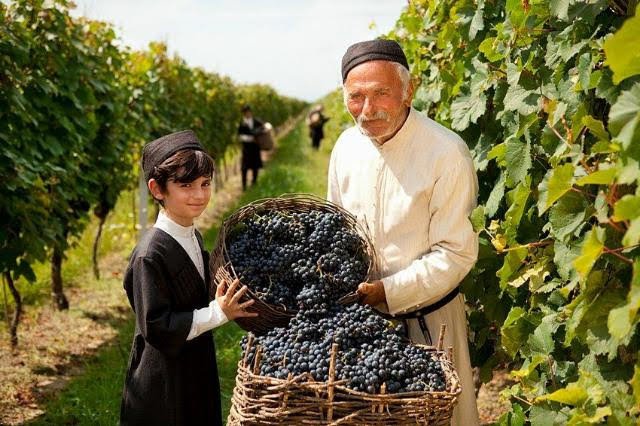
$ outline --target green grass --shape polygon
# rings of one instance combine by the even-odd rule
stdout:
[[[45,415],[30,424],[37,425],[63,424],[84,425],[112,425],[118,423],[121,394],[133,329],[133,320],[131,319],[112,323],[118,332],[117,338],[91,358],[86,360],[84,373],[71,381],[65,389],[45,404]],[[331,142],[326,143],[319,152],[312,151],[305,124],[301,122],[287,135],[278,141],[278,148],[272,159],[261,172],[257,184],[249,188],[223,216],[228,216],[239,207],[256,199],[276,196],[286,193],[301,192],[324,196],[326,192],[326,173]],[[244,332],[234,323],[230,323],[214,331],[216,344],[218,368],[220,375],[224,420],[228,414],[230,400],[235,382],[236,367],[240,354],[239,341]],[[92,267],[79,247],[87,247],[85,242],[78,245],[80,253],[71,253],[65,267],[77,272]],[[206,248],[211,249],[217,236],[220,224],[216,224],[204,233]],[[111,232],[107,238],[114,240],[103,251],[123,249]]]

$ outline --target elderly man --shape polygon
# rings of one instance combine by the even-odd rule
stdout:
[[[458,291],[458,285],[472,267],[477,258],[478,242],[468,217],[476,202],[478,185],[468,147],[459,136],[411,108],[414,89],[404,53],[396,42],[387,40],[371,40],[349,46],[342,60],[342,73],[345,104],[357,125],[343,132],[333,150],[329,168],[328,199],[344,207],[368,227],[377,254],[382,276],[380,280],[361,284],[358,291],[365,295],[364,302],[373,306],[385,302],[389,313],[407,320],[409,336],[415,342],[430,343],[431,337],[436,340],[441,324],[446,324],[445,347],[453,346],[455,365],[462,383],[462,393],[451,424],[467,426],[479,424],[467,340],[467,325],[463,297]]]

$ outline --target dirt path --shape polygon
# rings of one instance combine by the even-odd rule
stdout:
[[[501,400],[499,392],[513,383],[509,379],[507,370],[496,370],[493,375],[493,379],[489,382],[482,385],[479,391],[477,401],[479,413],[480,421],[482,425],[490,425],[497,421],[502,414],[509,410],[509,404]]]
[[[46,397],[64,388],[71,378],[81,373],[83,360],[92,355],[102,346],[116,337],[117,331],[113,324],[125,321],[129,308],[121,291],[114,291],[114,286],[121,288],[119,276],[125,265],[125,259],[105,258],[101,263],[102,271],[107,272],[110,276],[102,281],[100,286],[95,288],[69,288],[64,291],[70,303],[70,309],[65,312],[60,312],[52,308],[50,304],[37,307],[32,305],[25,306],[24,316],[19,329],[19,345],[14,350],[10,347],[7,336],[2,334],[0,341],[0,423],[9,425],[20,424],[43,414],[42,403]]]

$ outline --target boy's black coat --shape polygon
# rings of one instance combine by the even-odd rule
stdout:
[[[194,310],[208,305],[208,290],[205,284],[209,282],[208,255],[203,249],[203,258],[206,272],[204,282],[186,252],[170,235],[157,228],[151,228],[146,233],[132,253],[123,284],[136,317],[136,325],[123,394],[120,423],[126,425],[221,425],[220,393],[212,332],[207,332],[190,341],[185,340],[190,330]],[[202,240],[199,232],[197,236],[202,250]]]

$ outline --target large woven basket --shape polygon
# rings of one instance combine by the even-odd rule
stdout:
[[[330,362],[328,382],[315,382],[308,373],[283,380],[259,375],[260,347],[258,347],[253,365],[247,365],[246,357],[239,362],[231,408],[227,422],[228,426],[287,425],[369,425],[381,426],[404,425],[449,425],[461,388],[458,376],[453,366],[451,349],[446,352],[442,350],[443,328],[437,347],[421,346],[432,352],[432,356],[440,360],[445,376],[446,390],[389,394],[384,393],[384,384],[380,394],[370,394],[354,391],[344,386],[344,382],[335,381],[335,366],[337,354],[337,345],[333,345]],[[252,345],[253,340],[250,334],[248,348]]]
[[[212,279],[210,287],[210,298],[215,297],[215,291],[217,287],[223,280],[230,281],[238,277],[230,261],[227,249],[227,239],[233,229],[239,224],[255,215],[272,211],[291,212],[306,212],[317,211],[340,214],[345,220],[346,226],[358,233],[362,239],[363,249],[369,263],[367,278],[375,277],[377,273],[376,255],[368,234],[353,215],[341,207],[328,201],[310,194],[286,194],[279,197],[258,200],[248,204],[238,210],[225,220],[220,230],[216,244],[212,252],[209,266]],[[251,318],[239,318],[235,321],[244,329],[258,334],[262,334],[275,327],[285,327],[296,312],[283,306],[270,304],[260,300],[256,294],[249,289],[246,296],[255,300],[250,310],[258,313],[259,317]]]

